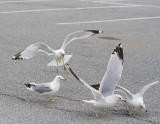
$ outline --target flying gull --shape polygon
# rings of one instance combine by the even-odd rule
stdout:
[[[79,81],[85,86],[89,89],[90,89],[94,96],[95,100],[84,100],[82,101],[90,104],[97,108],[112,108],[117,104],[118,100],[126,101],[122,98],[122,96],[118,94],[114,94],[114,90],[119,81],[120,80],[123,68],[123,51],[122,46],[123,45],[119,44],[111,55],[108,66],[107,70],[100,84],[100,86],[99,90],[96,90],[96,89],[92,87],[83,80],[73,72],[73,71],[69,66],[68,64],[67,64],[70,71],[78,81]],[[98,116],[98,115],[95,111],[96,115],[97,118]]]
[[[121,86],[117,85],[116,88],[117,89],[121,90],[126,93],[128,97],[127,102],[129,106],[129,114],[132,115],[133,114],[133,110],[132,112],[131,107],[133,107],[137,109],[143,108],[147,113],[147,110],[144,103],[143,98],[144,93],[151,87],[154,85],[158,84],[160,82],[158,81],[155,82],[153,82],[148,84],[141,89],[138,93],[134,94],[133,94],[128,90]]]
[[[47,99],[53,102],[57,100],[56,99],[52,99],[48,97],[56,93],[56,91],[57,93],[60,87],[60,81],[62,80],[66,81],[66,79],[61,76],[56,76],[52,82],[41,83],[41,84],[34,83],[24,84],[28,87],[26,88],[32,91],[38,92],[39,94],[47,96]]]
[[[29,59],[35,56],[39,52],[43,52],[50,56],[51,55],[55,56],[54,57],[54,58],[49,64],[48,62],[48,66],[56,66],[57,68],[56,67],[56,71],[58,74],[58,66],[60,66],[64,65],[64,70],[66,70],[65,66],[64,64],[68,62],[72,56],[73,55],[69,55],[65,54],[65,49],[70,42],[77,39],[81,39],[86,38],[92,36],[96,34],[102,33],[104,31],[94,30],[86,30],[82,31],[77,31],[70,34],[66,37],[60,49],[56,50],[54,50],[45,44],[46,43],[40,42],[32,44],[25,49],[21,51],[12,57],[13,60],[20,60]]]

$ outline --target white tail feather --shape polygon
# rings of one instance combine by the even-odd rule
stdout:
[[[35,91],[31,88],[33,87],[28,88],[30,87],[27,87],[28,90]]]
[[[64,58],[64,64],[65,64],[69,61],[72,56],[73,55],[65,55]],[[57,66],[57,64],[56,60],[53,60],[46,65],[50,66]],[[58,61],[58,66],[63,66],[63,61],[61,60],[62,61]]]

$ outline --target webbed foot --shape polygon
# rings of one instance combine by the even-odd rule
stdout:
[[[131,110],[129,110],[129,115],[133,115],[133,111]]]

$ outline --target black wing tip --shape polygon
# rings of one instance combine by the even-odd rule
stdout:
[[[21,53],[23,50],[21,51],[12,57],[12,60],[24,60],[24,58],[22,58]]]
[[[24,60],[24,58],[22,58],[21,53],[25,50],[21,50],[21,51],[17,53],[17,54],[12,57],[12,60]]]
[[[93,35],[96,34],[103,33],[103,31],[101,30],[86,30],[84,31],[88,31],[93,33]]]
[[[68,63],[66,64],[69,70],[73,75],[76,79],[80,81],[79,77],[76,75],[70,67]]]
[[[100,84],[95,84],[93,85],[89,85],[92,87],[96,89],[97,90],[99,90]]]
[[[118,53],[117,54],[120,60],[121,58],[122,62],[124,60],[123,51],[123,47],[121,43],[115,48],[117,49],[114,49],[114,52],[112,54]]]
[[[12,60],[25,60],[23,58],[15,56],[14,57],[13,55]]]
[[[120,43],[118,46],[121,48],[123,48],[122,44]]]
[[[31,86],[31,84],[23,84],[30,88]]]
[[[68,63],[67,62],[66,66],[67,64],[68,70],[70,67]]]

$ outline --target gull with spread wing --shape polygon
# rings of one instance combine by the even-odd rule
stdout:
[[[50,56],[51,55],[55,56],[54,57],[54,58],[49,64],[48,62],[48,66],[55,66],[57,67],[56,71],[58,74],[58,66],[60,66],[64,65],[64,70],[66,70],[66,69],[64,64],[68,62],[72,56],[73,55],[66,55],[65,53],[65,49],[70,42],[77,39],[81,39],[86,38],[92,36],[96,34],[102,33],[104,31],[94,30],[86,30],[82,31],[77,31],[70,34],[66,37],[60,49],[56,50],[54,50],[45,44],[46,43],[40,42],[32,44],[25,49],[21,51],[12,57],[13,60],[20,60],[29,59],[33,57],[39,53],[37,52],[43,52]]]
[[[119,44],[111,55],[108,66],[107,70],[100,84],[100,86],[99,90],[96,90],[96,89],[92,87],[83,80],[73,72],[73,70],[69,67],[68,63],[67,65],[70,71],[76,79],[82,83],[85,86],[89,89],[90,89],[94,96],[95,100],[84,100],[82,101],[90,104],[97,108],[112,108],[117,104],[118,100],[120,100],[124,101],[124,100],[121,95],[117,94],[114,94],[114,90],[119,81],[120,80],[123,68],[123,51],[122,46],[123,45]],[[96,117],[98,117],[98,115],[96,112]]]
[[[133,110],[132,112],[131,107],[133,107],[137,109],[142,108],[147,112],[147,110],[144,103],[143,98],[144,93],[151,87],[154,85],[158,84],[160,82],[158,81],[154,82],[148,84],[141,89],[138,93],[134,94],[133,94],[128,90],[121,86],[117,85],[116,88],[117,89],[122,91],[125,92],[125,93],[128,97],[127,102],[129,106],[129,114],[132,115],[133,114]]]
[[[56,91],[57,93],[60,87],[60,82],[61,80],[66,81],[66,79],[61,76],[56,76],[52,82],[40,83],[42,84],[33,83],[25,84],[29,90],[34,91],[42,95],[48,96],[47,97],[47,99],[53,102],[57,100],[56,99],[52,99],[48,97],[56,93]]]

